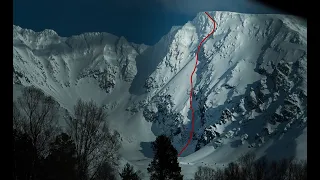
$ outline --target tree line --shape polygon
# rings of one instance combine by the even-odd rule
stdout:
[[[22,96],[13,102],[13,149],[14,153],[13,164],[13,180],[20,180],[115,180],[120,178],[124,180],[142,180],[144,175],[139,171],[135,171],[132,165],[127,163],[122,170],[118,173],[119,162],[120,136],[118,132],[109,129],[107,117],[102,107],[97,106],[93,101],[87,102],[79,100],[74,107],[72,113],[66,112],[62,117],[66,122],[67,126],[64,130],[57,124],[60,117],[61,111],[59,104],[51,97],[46,95],[40,90],[34,87],[25,87],[22,92]],[[194,180],[304,180],[307,176],[307,166],[306,162],[296,162],[292,160],[285,159],[278,162],[269,162],[264,158],[255,161],[255,155],[251,153],[241,156],[237,162],[233,162],[223,169],[213,169],[206,167],[199,167],[194,176]],[[183,178],[177,157],[179,152],[172,146],[171,139],[161,134],[152,144],[152,148],[154,153],[154,157],[147,169],[151,180],[182,180]]]
[[[200,166],[194,176],[194,180],[307,180],[307,161],[303,160],[298,161],[291,158],[284,158],[280,160],[268,161],[267,157],[263,157],[257,160],[255,153],[250,152],[241,156],[236,162],[232,162],[228,164],[225,168],[219,168],[215,169],[207,167]]]

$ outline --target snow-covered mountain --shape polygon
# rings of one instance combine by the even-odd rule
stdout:
[[[199,64],[193,77],[194,87],[193,106],[195,110],[195,133],[192,142],[179,159],[186,177],[191,177],[197,165],[217,166],[235,159],[244,152],[253,150],[261,156],[266,155],[271,159],[292,155],[298,158],[306,158],[307,116],[307,24],[293,16],[279,15],[259,15],[228,12],[208,12],[217,23],[217,31],[204,42],[199,55]],[[178,151],[184,146],[187,141],[191,127],[191,114],[189,102],[190,76],[195,64],[195,53],[200,42],[213,28],[212,21],[202,12],[193,20],[180,27],[174,27],[154,46],[139,45],[129,42],[123,37],[119,37],[106,33],[87,33],[66,38],[60,36],[52,30],[36,32],[13,25],[13,84],[16,97],[23,86],[35,85],[56,99],[62,107],[72,112],[73,106],[79,97],[85,100],[93,100],[107,111],[111,127],[120,132],[123,146],[121,153],[123,158],[144,170],[151,157],[150,144],[157,135],[165,134],[171,138]]]

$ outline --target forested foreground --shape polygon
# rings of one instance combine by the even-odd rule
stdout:
[[[46,95],[39,89],[32,87],[26,87],[23,91],[22,95],[13,104],[13,148],[14,152],[13,175],[13,179],[20,180],[103,180],[107,179],[109,180],[116,179],[119,175],[116,169],[118,166],[118,151],[120,147],[119,134],[109,129],[103,109],[92,102],[84,102],[80,100],[74,107],[74,112],[72,115],[67,112],[61,117],[61,110],[58,103],[51,97]],[[64,130],[58,124],[58,118],[63,118],[66,122],[67,126]]]
[[[119,158],[118,151],[120,148],[120,135],[115,131],[111,131],[108,126],[107,115],[104,113],[103,108],[98,106],[92,101],[88,102],[78,101],[73,110],[73,114],[66,112],[61,116],[61,110],[58,103],[51,97],[46,95],[39,89],[32,87],[26,87],[23,91],[22,96],[13,102],[13,149],[14,153],[13,166],[13,180],[115,180],[119,179],[128,180],[138,180],[145,179],[146,176],[139,171],[135,171],[133,166],[128,163],[123,168],[119,170]],[[238,161],[228,164],[224,169],[213,169],[206,167],[199,167],[194,177],[194,180],[303,180],[307,179],[307,165],[306,161],[294,161],[290,159],[284,159],[280,161],[269,162],[266,158],[257,159],[253,153],[244,154]],[[152,148],[154,152],[154,157],[147,169],[151,180],[182,180],[183,178],[177,157],[178,153],[172,144],[170,138],[160,135],[152,144]],[[58,118],[63,118],[67,125],[64,129],[58,125]]]
[[[214,169],[207,167],[198,167],[198,169],[194,176],[194,180],[307,180],[307,162],[302,160],[298,161],[291,159],[284,159],[277,161],[269,161],[264,157],[257,160],[254,153],[247,153],[239,158],[238,161],[230,163],[224,168],[218,168]]]

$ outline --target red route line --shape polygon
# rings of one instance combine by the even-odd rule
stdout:
[[[193,137],[194,129],[194,110],[192,106],[192,102],[193,86],[192,78],[198,64],[198,54],[200,50],[202,43],[211,35],[215,32],[216,27],[216,23],[214,19],[206,12],[204,13],[211,19],[214,24],[214,28],[213,29],[200,43],[198,47],[198,49],[196,55],[196,63],[193,70],[191,75],[190,78],[191,89],[190,92],[190,108],[192,112],[192,128],[190,132],[190,136],[187,142],[187,143],[182,149],[179,153],[178,156],[180,156],[186,148],[187,148],[191,141]]]

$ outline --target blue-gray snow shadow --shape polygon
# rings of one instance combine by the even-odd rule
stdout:
[[[136,95],[141,95],[147,92],[144,86],[147,79],[156,69],[159,64],[163,59],[166,55],[167,50],[168,48],[167,46],[171,44],[174,38],[172,38],[177,31],[177,30],[172,31],[174,32],[170,32],[174,35],[168,37],[168,36],[163,37],[158,43],[151,47],[148,47],[146,50],[136,57],[136,61],[137,73],[133,80],[129,89],[129,93]],[[170,40],[166,39],[164,38],[171,38]]]
[[[266,156],[268,160],[278,160],[281,158],[288,158],[295,157],[296,155],[296,148],[297,144],[295,140],[297,138],[303,133],[303,129],[307,126],[303,125],[301,127],[297,121],[287,132],[283,134],[281,139],[279,139],[279,137],[281,133],[279,132],[271,138],[274,140],[272,145],[265,150],[265,156]]]
[[[274,142],[265,152],[268,159],[276,159],[278,154],[279,149],[286,149],[285,154],[281,155],[281,157],[290,157],[295,156],[295,150],[296,144],[295,139],[303,132],[303,128],[292,127],[283,135],[282,139],[278,139],[271,137]],[[263,130],[263,126],[276,110],[277,106],[272,104],[263,114],[258,116],[254,119],[244,123],[241,125],[240,136],[245,133],[248,134],[249,138],[248,140],[249,144],[256,142],[254,138],[257,133],[262,134]],[[211,114],[215,112],[214,119],[206,119],[207,122],[203,128],[214,123],[218,122],[222,111],[227,108],[230,109],[238,104],[239,104],[241,98],[248,98],[252,87],[255,90],[261,81],[257,81],[246,86],[246,92],[242,95],[232,97],[233,93],[233,88],[228,93],[227,99],[232,99],[228,103],[227,100],[224,104],[214,108],[207,108],[206,113]],[[224,132],[227,132],[235,127],[239,127],[238,121],[244,117],[238,117],[236,122],[234,122],[227,126]],[[237,139],[230,143],[231,147],[236,148],[242,145],[241,140]],[[275,104],[283,103],[285,96],[286,95],[282,92],[278,98],[277,102]],[[195,109],[195,119],[197,123],[200,118],[198,117],[200,113],[197,114]],[[270,88],[274,86],[269,78],[267,83]],[[201,99],[202,93],[197,94],[195,99]],[[280,129],[285,127],[286,123],[284,121],[279,127]],[[187,117],[191,118],[191,112],[190,110]],[[244,108],[249,109],[247,102]],[[193,107],[198,107],[197,104],[193,104]],[[198,68],[201,70],[204,68]],[[196,72],[201,72],[200,70]]]
[[[227,99],[230,99],[230,101],[224,101],[226,102],[222,105],[217,106],[219,107],[211,108],[211,107],[206,110],[206,114],[217,114],[213,117],[215,118],[206,119],[206,123],[204,128],[210,125],[212,125],[219,122],[222,114],[222,111],[228,109],[236,108],[242,98],[249,96],[251,88],[255,88],[259,83],[259,81],[257,81],[252,84],[248,84],[246,88],[245,94],[232,97],[234,90],[233,88],[230,89],[227,95]],[[259,132],[259,129],[255,128],[249,128],[252,127],[261,127],[263,123],[262,121],[251,121],[247,124],[245,124],[241,126],[241,128],[240,135],[246,133],[250,136],[249,137]],[[224,132],[228,132],[228,131],[233,129],[239,127],[239,122],[242,118],[241,116],[239,117],[235,117],[236,121],[231,123],[230,125],[226,126]],[[236,148],[242,145],[241,140],[237,139],[230,143],[231,148]],[[229,71],[230,70],[231,72],[231,69],[227,70]]]
[[[199,130],[200,134],[203,132],[202,125],[201,113],[199,110],[200,106],[203,106],[205,101],[206,101],[204,94],[209,88],[209,84],[204,84],[201,89],[199,89],[195,88],[198,87],[200,82],[201,82],[202,78],[206,78],[208,77],[203,77],[203,72],[207,72],[208,70],[208,61],[209,60],[204,57],[204,51],[202,47],[201,46],[198,56],[198,64],[195,73],[197,79],[193,86],[194,90],[194,93],[192,97],[192,106],[194,110],[194,119],[195,123],[194,130],[194,136],[193,140],[189,145],[185,151],[181,154],[181,158],[188,155],[193,152],[194,152],[194,149],[189,149],[192,148],[191,144],[196,144],[197,142],[197,133]],[[183,136],[187,136],[186,141],[185,143],[187,143],[189,136],[189,135],[191,128],[191,121],[190,122],[187,126],[186,130],[182,132]],[[221,108],[224,108],[226,103],[223,105],[219,105],[219,106],[215,108],[211,108],[211,110],[216,111],[224,110]],[[192,112],[190,108],[188,112],[187,118],[191,120],[192,119]],[[227,74],[225,73],[219,78],[223,78]],[[216,85],[214,85],[212,89],[208,90],[210,91],[216,87]],[[221,114],[220,112],[219,115],[214,115],[218,117],[219,118]],[[195,89],[199,90],[197,91],[199,92],[195,93]],[[183,144],[180,148],[182,148],[185,144]]]
[[[238,117],[236,122],[233,123],[227,127],[224,132],[231,130],[235,126],[241,127],[240,136],[244,134],[248,134],[249,138],[248,140],[249,144],[255,142],[255,135],[263,132],[263,126],[267,121],[275,112],[278,106],[274,104],[282,104],[285,98],[285,94],[282,90],[278,98],[277,102],[273,102],[273,103],[262,115],[258,116],[254,119],[241,125],[238,124],[240,119],[244,117]],[[285,153],[285,157],[290,157],[295,155],[295,150],[296,144],[295,139],[303,132],[303,128],[291,128],[281,139],[277,139],[273,138],[274,142],[266,151],[267,156],[270,158],[275,158],[277,154],[277,150],[286,146],[284,149],[288,149]],[[219,121],[222,111],[227,108],[236,107],[239,103],[241,98],[248,98],[249,96],[251,87],[255,89],[261,82],[257,81],[247,85],[245,94],[243,95],[232,97],[234,90],[231,88],[228,93],[227,98],[232,100],[230,102],[226,101],[224,104],[214,108],[208,108],[204,114],[210,114],[215,113],[212,117],[206,118],[206,122],[207,121],[202,129]],[[195,123],[195,132],[201,127],[200,120],[200,113],[198,110],[200,106],[197,105],[204,104],[200,102],[206,100],[203,92],[210,92],[217,88],[215,84],[210,90],[206,82],[205,85],[199,91],[197,94],[193,95],[193,101],[192,105],[194,109]],[[202,47],[199,53],[199,64],[196,72],[197,76],[197,80],[194,87],[197,87],[202,77],[202,72],[208,71],[207,65],[206,58],[203,57],[203,52]],[[259,67],[263,60],[263,54],[262,52],[258,59],[257,66],[255,67],[255,71],[260,74],[265,74],[265,72]],[[242,145],[240,140],[236,140],[230,143],[231,147],[235,148]],[[274,89],[274,85],[269,76],[267,81],[268,89],[272,90]],[[269,47],[273,39],[270,39],[266,45],[261,49],[264,53]],[[276,27],[280,24],[275,24],[276,34],[277,34],[280,28]],[[227,72],[218,78],[223,79],[228,74]],[[191,119],[191,109],[188,112],[188,118]],[[187,153],[182,153],[182,156],[186,156],[190,151],[189,149]],[[280,126],[283,129],[286,123],[285,122]],[[232,71],[233,67],[230,67],[228,71]],[[247,102],[245,106],[247,110],[248,108]],[[201,136],[201,132],[199,130],[199,136]],[[188,134],[189,132],[182,132]],[[188,127],[188,131],[191,129]],[[277,61],[274,62],[276,65]]]
[[[153,158],[154,155],[151,144],[153,142],[142,142],[141,141],[140,146],[142,149],[141,148],[140,152],[143,153],[144,156],[148,158]]]
[[[286,54],[281,51],[284,47],[279,47],[280,49],[276,51],[275,57],[278,57],[276,58],[265,58],[266,56],[265,54],[268,49],[272,47],[271,45],[274,41],[274,37],[277,36],[282,38],[282,39],[278,41],[287,41],[285,40],[287,37],[278,33],[282,33],[281,29],[283,26],[283,21],[279,20],[273,20],[273,21],[266,30],[267,32],[269,28],[270,29],[274,29],[274,31],[270,31],[271,34],[267,36],[267,42],[263,46],[261,49],[261,52],[258,58],[257,57],[257,62],[256,66],[254,70],[259,73],[261,74],[265,74],[266,70],[262,68],[267,68],[268,70],[268,63],[273,63],[273,65],[278,64],[280,60],[284,58]],[[295,56],[289,59],[286,60],[289,62],[295,62],[301,58],[302,57],[306,55],[306,50],[302,50],[297,52],[296,52]]]
[[[196,136],[196,132],[200,130],[200,134],[204,130],[200,127],[202,126],[201,112],[199,112],[199,108],[204,105],[204,103],[206,100],[204,94],[205,92],[209,92],[213,90],[216,86],[215,84],[210,90],[209,87],[209,82],[208,84],[204,84],[201,89],[198,89],[198,93],[194,93],[192,97],[193,97],[192,106],[194,110],[194,119],[195,123],[194,130],[194,136]],[[206,78],[208,77],[203,77],[203,72],[207,72],[208,70],[208,64],[210,60],[204,57],[204,50],[202,46],[204,45],[206,41],[215,35],[211,35],[202,45],[199,52],[198,57],[198,63],[197,68],[195,72],[197,80],[193,87],[195,91],[202,79],[202,78]],[[190,146],[181,154],[181,158],[188,155],[194,151],[194,149],[190,150],[191,146]],[[225,105],[221,105],[215,108],[211,108],[211,110],[216,111],[223,110],[227,103],[223,104]],[[191,121],[189,122],[186,131],[181,132],[188,135],[187,136],[189,139],[189,133],[191,129]],[[192,120],[192,113],[191,109],[189,109],[187,117],[191,120],[191,118]],[[228,68],[230,69],[219,78],[222,79],[228,74],[228,72],[232,70],[232,68]],[[190,145],[194,143],[197,144],[193,141],[196,141],[196,137],[195,137]],[[227,38],[226,37],[228,33],[225,33],[223,38]],[[219,114],[217,119],[221,116],[221,111]],[[212,22],[208,22],[206,23],[210,23]],[[195,50],[196,54],[197,50]],[[214,51],[213,56],[215,53]],[[194,59],[196,58],[195,56]]]
[[[236,148],[242,145],[242,141],[239,139],[235,140],[230,143],[230,145],[232,148]]]

